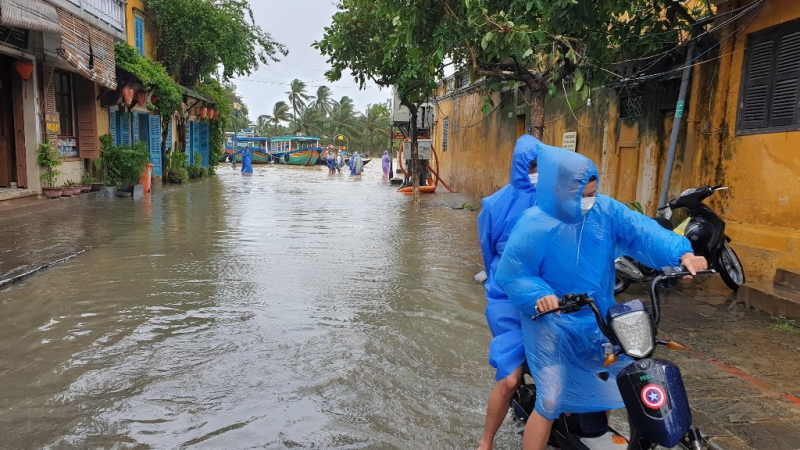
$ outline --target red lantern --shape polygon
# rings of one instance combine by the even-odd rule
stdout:
[[[127,106],[131,106],[133,100],[134,92],[133,88],[127,85],[122,88],[123,103]]]
[[[200,109],[200,116],[203,120],[204,119],[206,118],[208,113],[208,109],[206,106],[202,106]]]
[[[15,61],[15,68],[21,77],[24,81],[28,81],[32,74],[34,68],[33,61],[26,59],[19,59]],[[25,90],[24,94],[26,100],[27,98],[27,85],[25,85]]]
[[[159,97],[157,95],[153,94],[152,93],[150,100],[152,104],[154,104],[158,101]]]
[[[212,108],[209,111],[209,117],[212,121],[213,120],[216,118],[216,110]]]
[[[147,95],[146,91],[140,90],[137,93],[137,102],[140,107],[144,107]]]

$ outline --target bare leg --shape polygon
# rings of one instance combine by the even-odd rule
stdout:
[[[496,384],[489,398],[483,436],[478,447],[479,450],[491,450],[493,447],[493,441],[507,414],[510,404],[511,399],[521,380],[522,369],[521,365],[507,377],[497,383]]]
[[[528,420],[524,431],[523,442],[523,450],[544,450],[546,447],[553,421],[542,417],[539,413],[534,410]]]

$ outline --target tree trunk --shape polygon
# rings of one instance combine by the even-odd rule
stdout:
[[[545,89],[537,88],[531,88],[531,131],[533,136],[540,140],[543,138],[545,111],[545,103],[547,91]]]
[[[420,193],[419,189],[420,185],[419,172],[419,159],[417,135],[417,116],[418,112],[417,105],[409,105],[410,115],[411,153],[412,186],[413,206],[418,206],[420,202]]]

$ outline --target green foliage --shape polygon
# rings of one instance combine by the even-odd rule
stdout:
[[[204,167],[197,165],[193,165],[186,168],[189,179],[200,179],[206,174],[206,170]]]
[[[145,5],[149,16],[156,48],[157,59],[164,64],[168,71],[185,86],[194,86],[196,82],[213,73],[221,66],[223,79],[227,80],[235,76],[248,75],[257,68],[259,63],[267,64],[270,60],[277,61],[276,56],[288,54],[285,47],[273,40],[270,34],[262,30],[256,23],[247,0],[146,0]]]
[[[421,7],[415,4],[396,0],[342,0],[338,12],[334,14],[331,25],[325,28],[323,38],[312,45],[327,57],[331,68],[325,75],[332,81],[338,81],[345,70],[349,70],[362,88],[369,79],[382,86],[394,85],[402,102],[408,106],[421,104],[435,90],[437,78],[443,78],[443,55],[439,55],[438,39],[433,32],[443,13],[442,6],[431,4]]]
[[[153,61],[139,54],[133,47],[118,41],[115,45],[115,58],[117,66],[138,78],[147,89],[154,91],[158,98],[157,105],[160,115],[165,119],[169,119],[173,112],[179,110],[182,102],[182,91],[180,87],[168,74],[165,69],[159,62]]]
[[[189,176],[188,169],[183,167],[175,169],[167,169],[167,180],[172,183],[180,184],[184,183],[189,180]]]
[[[791,334],[800,332],[800,326],[796,321],[790,320],[783,318],[775,319],[775,323],[772,324],[771,328],[775,330]]]
[[[49,141],[40,143],[39,146],[37,158],[37,163],[44,171],[40,172],[40,177],[45,186],[50,188],[54,187],[56,179],[62,173],[54,168],[62,164],[53,145]]]
[[[95,180],[93,176],[89,173],[86,173],[81,177],[80,184],[84,185],[88,185],[93,184]]]
[[[64,182],[64,186],[66,187],[70,187],[75,186],[78,184],[74,181],[72,180],[68,180]]]
[[[105,163],[106,173],[106,181],[110,184],[118,187],[134,185],[138,183],[146,166],[150,161],[150,153],[146,143],[139,142],[131,146],[125,145],[114,146],[113,144],[106,144],[111,138],[107,135],[101,138],[101,142],[105,141],[103,148],[103,158]]]
[[[644,214],[644,209],[641,203],[637,201],[629,201],[624,203],[633,210],[639,212],[640,214]]]

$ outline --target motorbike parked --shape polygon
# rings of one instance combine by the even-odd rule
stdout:
[[[659,216],[655,219],[664,227],[682,234],[690,240],[695,255],[704,256],[708,262],[710,269],[715,269],[729,288],[735,292],[745,281],[745,274],[742,264],[735,252],[729,245],[730,239],[725,233],[725,222],[707,206],[702,202],[716,192],[729,189],[723,186],[704,186],[686,190],[659,210]],[[657,270],[650,268],[628,256],[621,256],[615,260],[615,295],[622,293],[633,283],[650,281],[658,274]],[[687,208],[689,217],[684,227],[673,228],[670,220],[673,209]]]
[[[609,426],[606,412],[574,414],[563,414],[556,419],[551,430],[549,443],[563,450],[639,450],[652,449],[657,445],[695,450],[703,450],[702,437],[698,428],[693,428],[689,403],[679,368],[670,361],[652,358],[656,345],[664,345],[673,350],[685,349],[681,344],[656,338],[660,319],[660,307],[659,288],[677,281],[690,274],[681,268],[665,270],[653,279],[650,286],[651,311],[638,299],[615,305],[608,310],[605,320],[592,299],[586,294],[568,294],[561,299],[557,309],[534,316],[533,320],[555,312],[569,314],[588,306],[594,313],[598,326],[614,348],[607,354],[605,365],[612,365],[623,352],[632,359],[631,363],[617,374],[616,382],[627,411],[632,428],[629,440]],[[536,385],[525,375],[512,400],[514,418],[524,424],[535,407]],[[712,274],[714,270],[705,270],[696,274]],[[604,372],[597,375],[608,377],[608,373]]]

